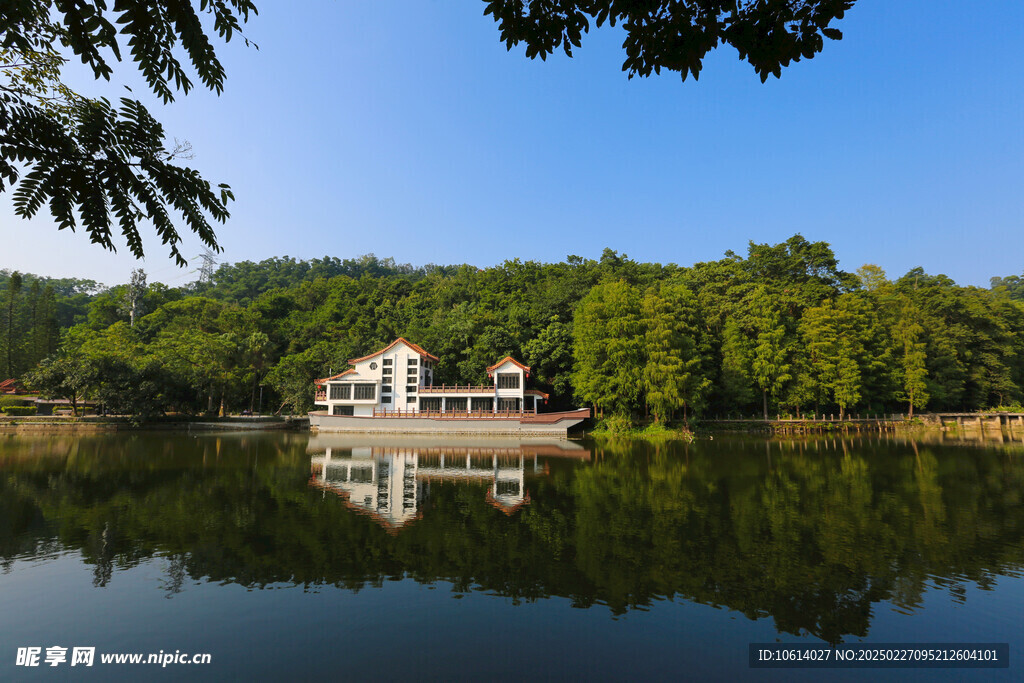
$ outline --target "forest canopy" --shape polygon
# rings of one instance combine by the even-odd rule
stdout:
[[[750,243],[745,257],[728,251],[722,259],[685,266],[639,262],[608,249],[596,260],[570,256],[560,264],[513,260],[487,268],[463,265],[413,267],[370,255],[352,259],[329,257],[304,261],[288,257],[221,265],[206,280],[172,288],[137,277],[130,283],[105,288],[92,281],[50,279],[0,270],[0,374],[20,378],[48,396],[99,401],[111,411],[146,415],[270,409],[302,412],[312,408],[313,380],[345,369],[347,360],[378,349],[401,335],[440,357],[435,381],[487,383],[486,367],[507,354],[531,366],[534,386],[552,394],[551,407],[593,406],[601,413],[666,420],[705,415],[966,411],[1020,404],[1024,397],[1024,293],[1017,276],[994,278],[992,288],[965,286],[917,268],[893,280],[873,264],[852,273],[843,270],[828,244],[794,236],[779,245]]]

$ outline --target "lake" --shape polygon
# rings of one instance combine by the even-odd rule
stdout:
[[[0,435],[0,678],[7,679],[317,679],[793,679],[1018,679],[1024,648],[1024,448],[1020,443],[962,444],[891,437],[786,441],[718,436],[691,444],[478,440],[329,436],[292,433],[186,434],[142,433]],[[777,642],[827,646],[854,643],[1009,643],[1010,669],[753,670],[748,666],[748,644]],[[210,653],[209,665],[101,664],[100,653]],[[67,663],[16,666],[18,647],[68,647]],[[95,666],[69,666],[73,647],[95,647]]]

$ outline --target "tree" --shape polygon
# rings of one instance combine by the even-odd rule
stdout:
[[[908,404],[908,413],[912,418],[915,407],[923,409],[927,404],[929,397],[927,390],[926,345],[921,339],[925,329],[918,323],[920,313],[909,299],[905,298],[894,331],[894,337],[902,347],[902,355],[899,369],[902,376],[903,395]]]
[[[573,331],[573,345],[576,362],[572,381],[579,398],[600,408],[626,415],[635,407],[640,396],[644,350],[644,342],[640,296],[636,289],[623,280],[595,285],[581,302],[576,312]]]
[[[142,300],[146,293],[147,289],[146,275],[144,269],[133,269],[130,280],[125,292],[125,304],[129,317],[129,325],[134,326],[136,319],[141,316],[142,310],[141,308]]]
[[[681,407],[685,412],[687,408],[701,404],[710,382],[701,372],[702,360],[697,352],[696,299],[686,286],[666,282],[659,291],[652,289],[647,292],[642,302],[646,357],[643,372],[643,385],[646,401],[657,422],[670,417],[674,410]]]
[[[16,312],[23,281],[21,274],[16,271],[10,276],[7,286],[7,298],[5,316],[5,341],[6,373],[8,377],[14,377],[14,370],[18,353]]]
[[[841,19],[856,0],[731,0],[653,0],[646,2],[620,2],[609,0],[487,0],[485,15],[491,15],[498,24],[501,38],[509,50],[521,42],[526,43],[526,57],[544,59],[560,47],[571,58],[573,47],[580,47],[583,34],[589,31],[591,20],[597,26],[622,24],[626,34],[623,46],[627,56],[622,68],[630,75],[648,76],[663,69],[679,72],[684,80],[691,74],[698,79],[705,55],[720,44],[730,44],[753,66],[763,82],[772,74],[780,78],[782,68],[803,58],[810,59],[824,48],[824,39],[841,40],[842,31],[828,25],[834,20]]]
[[[153,92],[168,104],[177,92],[187,94],[194,85],[178,55],[186,55],[204,86],[220,94],[226,76],[204,27],[201,15],[209,15],[215,33],[227,43],[256,9],[250,0],[202,0],[198,3],[169,0],[120,0],[109,10],[105,0],[84,0],[74,3],[51,0],[24,0],[0,5],[0,193],[13,188],[15,213],[29,220],[47,204],[60,229],[77,227],[79,220],[93,243],[114,251],[112,231],[115,222],[134,257],[144,256],[139,223],[149,220],[179,266],[187,263],[178,248],[182,239],[175,225],[174,213],[211,249],[220,250],[210,220],[222,222],[228,218],[227,204],[233,197],[227,184],[213,187],[196,170],[174,164],[177,158],[189,155],[189,145],[166,146],[163,127],[138,100],[123,98],[117,108],[105,99],[89,99],[64,85],[61,72],[68,53],[80,59],[98,79],[110,80],[113,70],[109,61],[122,59],[122,41]]]

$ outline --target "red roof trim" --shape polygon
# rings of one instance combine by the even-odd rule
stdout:
[[[528,374],[530,373],[530,367],[521,363],[510,356],[505,357],[493,365],[487,368],[487,372],[490,374],[496,369],[505,363],[510,362],[522,369]]]
[[[528,389],[524,391],[524,395],[532,395],[541,397],[545,400],[549,400],[549,394],[543,392],[535,389]]]
[[[316,385],[320,385],[328,381],[336,379],[357,372],[353,369],[349,369],[341,373],[336,374],[326,378],[314,380]]]
[[[404,343],[422,357],[438,362],[439,360],[437,357],[427,352],[421,347],[401,337],[400,337],[386,347],[375,353],[362,357],[354,359],[350,359],[348,362],[353,365],[359,362],[373,358],[386,352],[400,343]]]

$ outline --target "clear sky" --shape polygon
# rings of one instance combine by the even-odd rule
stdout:
[[[165,108],[145,99],[171,136],[192,142],[195,166],[212,182],[229,182],[236,194],[231,220],[219,229],[224,261],[259,260],[274,256],[346,258],[368,253],[418,265],[460,263],[488,266],[513,258],[558,262],[570,253],[596,259],[606,246],[640,260],[685,264],[719,258],[728,248],[744,254],[749,240],[776,243],[795,233],[831,243],[845,270],[876,262],[895,278],[918,265],[964,284],[987,285],[990,276],[1022,273],[1024,261],[1024,2],[1010,0],[976,3],[951,0],[861,0],[838,26],[846,35],[812,60],[798,63],[764,84],[730,46],[711,53],[698,83],[673,74],[628,80],[622,70],[621,33],[616,29],[592,30],[573,59],[527,60],[521,47],[507,52],[481,0],[436,0],[264,2],[245,31],[261,49],[217,45],[229,76],[222,97],[198,90]],[[45,217],[28,223],[13,216],[9,195],[0,195],[0,268],[121,283],[137,264],[122,246],[115,256],[89,244],[84,234],[59,233]],[[196,276],[173,266],[154,233],[145,232],[146,269],[152,279],[180,285]],[[125,64],[116,75],[139,95],[144,89]],[[201,251],[193,238],[182,251],[190,256]],[[87,94],[102,92],[83,79],[80,89]]]

